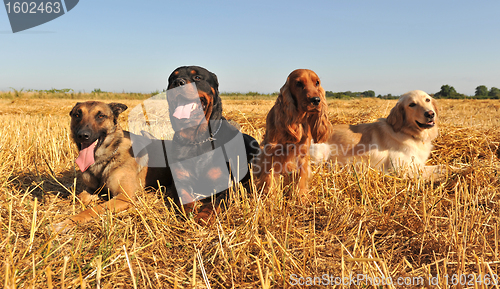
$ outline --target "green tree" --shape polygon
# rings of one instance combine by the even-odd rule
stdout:
[[[488,95],[490,98],[499,99],[500,97],[500,89],[495,87],[492,87],[489,92]]]
[[[435,97],[438,98],[453,98],[458,94],[453,86],[446,85],[442,85],[444,86],[441,86],[441,90],[435,94]]]
[[[373,90],[370,90],[362,92],[362,95],[365,97],[375,97],[375,92]]]
[[[479,98],[486,98],[488,95],[488,90],[486,86],[482,85],[478,86],[477,85],[475,92],[475,96]]]

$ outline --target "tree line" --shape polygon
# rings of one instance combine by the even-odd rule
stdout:
[[[480,99],[500,99],[500,89],[492,86],[489,90],[485,85],[481,85],[476,87],[474,96],[468,96],[464,94],[458,93],[453,86],[443,85],[440,91],[433,95],[436,98],[465,99],[467,98]]]
[[[372,89],[367,91],[361,92],[355,92],[349,91],[343,92],[339,92],[325,91],[326,96],[327,98],[346,99],[354,98],[369,97],[375,97],[375,93]]]
[[[491,87],[489,90],[484,84],[476,87],[474,96],[470,96],[457,92],[454,87],[446,84],[446,85],[441,86],[441,90],[433,94],[429,94],[435,98],[448,99],[500,99],[500,89],[496,87]],[[372,90],[361,92],[351,92],[353,91],[338,92],[326,91],[326,97],[329,98],[342,99],[346,99],[368,97],[375,97],[375,91]],[[398,99],[400,96],[389,94],[383,95],[379,94],[376,97],[382,99]]]

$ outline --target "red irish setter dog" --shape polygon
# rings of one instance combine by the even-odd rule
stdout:
[[[312,70],[304,69],[297,69],[289,75],[274,105],[266,117],[266,130],[261,147],[261,152],[254,167],[258,189],[266,185],[266,192],[271,187],[271,169],[274,169],[275,176],[281,174],[287,176],[291,174],[298,176],[299,180],[300,197],[303,202],[308,198],[308,180],[310,173],[309,148],[312,141],[319,143],[327,141],[332,127],[327,118],[327,107],[324,90],[321,86],[319,77]]]

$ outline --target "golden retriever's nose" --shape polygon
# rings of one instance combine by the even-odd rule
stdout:
[[[431,110],[430,111],[426,111],[424,114],[425,117],[432,119],[435,117],[435,112]]]
[[[314,105],[316,106],[319,105],[319,104],[321,101],[320,97],[312,97],[311,99],[310,97],[310,102]]]

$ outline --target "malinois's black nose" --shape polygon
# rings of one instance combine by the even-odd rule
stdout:
[[[77,135],[78,139],[84,141],[85,141],[90,139],[90,135],[91,135],[89,131],[80,131]]]

